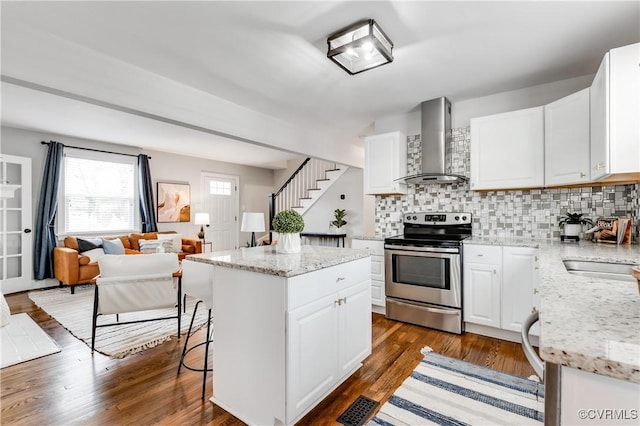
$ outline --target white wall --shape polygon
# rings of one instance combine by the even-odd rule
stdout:
[[[365,218],[363,210],[363,174],[362,169],[350,167],[304,215],[305,227],[304,232],[328,233],[329,229],[329,222],[334,220],[334,209],[345,209],[347,214],[344,220],[348,223],[343,227],[343,232],[347,232],[347,238],[357,235],[362,235]],[[343,194],[346,196],[344,200],[339,197]]]
[[[240,222],[243,211],[263,211],[268,218],[268,196],[273,190],[273,174],[272,170],[221,162],[154,151],[142,151],[133,147],[118,145],[74,138],[66,136],[20,129],[2,126],[0,130],[2,144],[0,148],[2,153],[32,158],[34,225],[47,149],[40,141],[55,140],[66,145],[105,150],[136,155],[142,153],[151,156],[150,165],[155,197],[157,196],[155,188],[158,181],[164,181],[180,183],[187,183],[191,185],[191,223],[158,223],[159,230],[175,230],[187,236],[195,236],[199,227],[193,224],[195,213],[202,207],[201,184],[201,172],[217,173],[240,176],[240,213],[238,218]],[[240,245],[251,238],[249,233],[240,233]]]
[[[477,98],[452,102],[452,128],[461,128],[469,126],[471,118],[544,105],[590,86],[593,79],[594,74],[582,76],[517,90],[510,91]],[[421,134],[421,117],[420,104],[408,112],[383,117],[376,119],[374,129],[375,134],[397,131],[401,131],[408,135]]]

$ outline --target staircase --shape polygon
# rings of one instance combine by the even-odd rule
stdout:
[[[341,176],[345,173],[348,167],[331,162],[316,159],[306,158],[299,168],[295,171],[286,183],[275,193],[271,194],[270,199],[270,214],[269,223],[271,223],[275,214],[281,211],[290,209],[294,210],[303,215],[337,180]]]

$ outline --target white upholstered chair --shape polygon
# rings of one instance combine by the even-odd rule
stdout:
[[[163,253],[161,254],[129,255],[112,255],[102,256],[98,261],[100,270],[100,274],[96,281],[92,323],[92,354],[95,348],[96,328],[102,327],[158,320],[166,320],[173,319],[177,320],[177,335],[180,339],[181,301],[181,278],[173,278],[173,274],[180,270],[177,253]],[[119,322],[119,314],[175,307],[176,316]],[[116,314],[116,322],[97,324],[98,315]]]
[[[189,370],[203,373],[202,392],[202,399],[204,399],[206,386],[207,373],[213,369],[208,367],[208,359],[209,347],[212,340],[211,320],[212,316],[213,292],[213,272],[214,268],[210,265],[205,263],[193,261],[187,259],[182,262],[182,280],[184,294],[199,299],[194,308],[189,328],[186,337],[178,369],[178,375],[183,366]],[[205,340],[190,347],[188,346],[190,338],[192,334],[192,329],[198,308],[201,303],[208,309],[208,315],[206,335]],[[204,364],[202,368],[192,367],[186,364],[184,360],[186,355],[192,350],[205,344]]]

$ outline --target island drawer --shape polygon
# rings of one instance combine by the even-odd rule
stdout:
[[[288,311],[295,308],[341,290],[360,283],[371,278],[371,273],[370,258],[368,257],[349,262],[340,264],[293,277],[288,280]]]

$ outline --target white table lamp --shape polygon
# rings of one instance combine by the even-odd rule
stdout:
[[[204,240],[205,236],[203,226],[205,225],[209,225],[210,221],[208,213],[196,213],[194,223],[197,225],[202,225],[198,234],[198,238]]]
[[[265,218],[263,212],[244,212],[241,227],[242,232],[252,232],[251,247],[255,247],[256,243],[255,232],[265,232]]]

